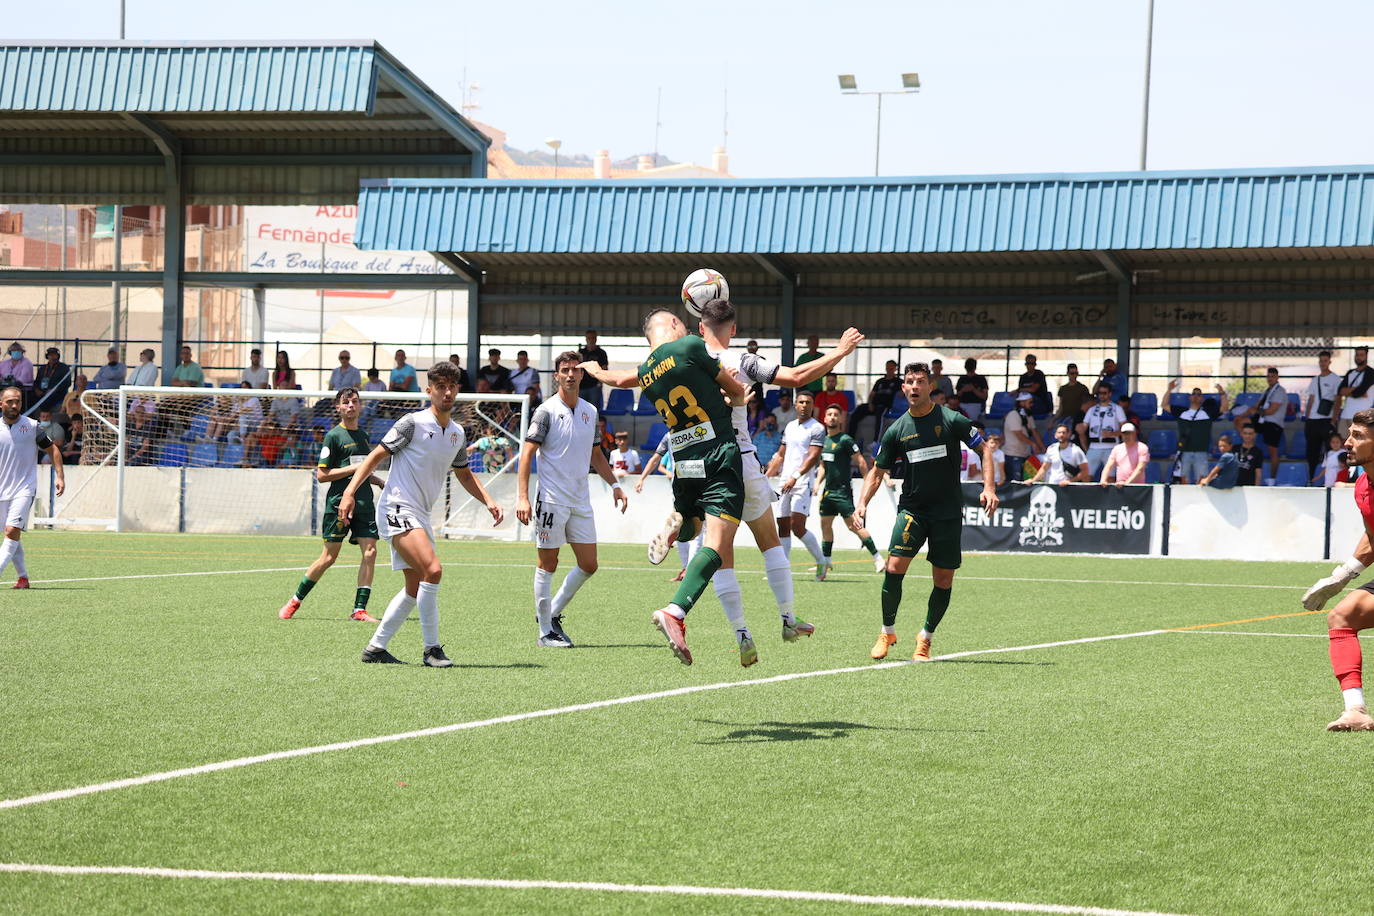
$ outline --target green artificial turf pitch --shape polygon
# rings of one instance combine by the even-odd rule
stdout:
[[[261,872],[344,873],[779,889],[1202,913],[1365,912],[1371,904],[1356,877],[1367,864],[1368,818],[1362,777],[1374,756],[1374,735],[1331,735],[1322,728],[1341,708],[1322,639],[1242,633],[1325,635],[1321,614],[871,669],[881,580],[862,551],[840,551],[831,581],[816,583],[794,550],[798,614],[818,625],[816,637],[784,645],[757,550],[741,551],[741,584],[762,663],[741,670],[729,626],[709,593],[688,618],[695,666],[677,664],[648,619],[670,596],[676,559],[648,568],[641,547],[603,546],[600,571],[582,590],[565,616],[575,651],[535,647],[530,545],[442,542],[441,630],[455,669],[360,665],[359,654],[374,626],[347,620],[355,570],[336,566],[290,622],[275,616],[319,546],[311,539],[32,532],[25,536],[34,589],[0,592],[3,717],[0,798],[9,799],[241,757],[666,690],[857,666],[859,671],[683,694],[282,760],[0,811],[0,862]],[[966,557],[934,646],[936,656],[1296,613],[1301,592],[1330,565],[979,555]],[[838,912],[846,904],[618,893],[0,873],[0,911],[335,911],[394,906],[501,912]],[[930,582],[921,559],[908,577],[895,658],[909,658]],[[419,625],[413,615],[391,647],[400,658],[419,662]],[[381,561],[371,610],[380,615],[401,579]]]

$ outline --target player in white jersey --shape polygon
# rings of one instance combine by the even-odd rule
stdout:
[[[612,488],[613,501],[623,514],[629,503],[604,453],[596,445],[597,409],[577,396],[584,373],[579,366],[584,357],[577,351],[567,351],[557,356],[555,375],[558,392],[535,409],[521,453],[517,482],[517,518],[521,524],[534,524],[537,535],[537,560],[534,577],[536,618],[539,628],[538,646],[568,648],[574,645],[562,628],[562,613],[580,587],[597,571],[596,529],[588,485],[588,463]],[[565,542],[571,546],[576,562],[556,595],[552,595],[552,577],[557,568],[560,549]],[[539,459],[538,493],[532,509],[529,497],[530,472],[537,451]]]
[[[790,554],[792,535],[798,536],[816,561],[816,579],[824,581],[829,568],[819,541],[806,527],[813,495],[813,472],[820,462],[825,440],[825,427],[814,418],[814,396],[808,389],[797,392],[795,403],[797,417],[784,428],[780,445],[766,471],[769,477],[782,476],[781,498],[776,508],[783,549]]]
[[[11,561],[15,565],[17,580],[12,588],[25,589],[30,587],[21,536],[26,525],[36,493],[39,453],[44,452],[50,457],[55,477],[55,491],[58,496],[63,494],[65,486],[60,447],[51,441],[35,420],[21,415],[23,394],[19,388],[9,387],[0,392],[0,478],[0,519],[4,526],[3,544],[0,548],[0,576]]]
[[[778,526],[769,510],[776,498],[749,434],[745,407],[734,407],[733,424],[741,453],[745,498],[743,521],[748,525],[763,556],[766,575],[775,598],[783,625],[783,638],[789,642],[814,632],[814,626],[795,617],[793,584],[786,550],[779,541]],[[771,363],[750,352],[730,349],[732,338],[737,332],[736,309],[727,300],[713,300],[703,307],[699,328],[710,354],[719,359],[724,367],[734,370],[743,384],[774,384],[786,387],[801,387],[827,374],[865,338],[854,327],[846,330],[839,345],[819,358],[797,367],[786,367]],[[732,569],[718,571],[713,579],[719,597],[722,580],[728,593],[734,573]]]
[[[443,484],[451,468],[464,490],[483,504],[499,526],[505,514],[468,467],[465,431],[451,416],[459,386],[458,368],[446,360],[429,369],[426,390],[431,405],[427,409],[402,416],[356,470],[339,503],[337,515],[341,525],[348,527],[355,507],[355,493],[368,482],[384,458],[391,456],[391,469],[377,507],[378,533],[389,542],[393,569],[404,571],[405,585],[392,600],[362,656],[363,663],[401,663],[387,651],[387,645],[414,607],[419,609],[424,646],[423,663],[431,667],[452,667],[438,640],[438,591],[443,569],[436,554],[429,512],[443,494]]]

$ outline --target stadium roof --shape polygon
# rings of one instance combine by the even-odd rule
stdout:
[[[196,42],[24,42],[0,44],[0,183],[6,202],[164,203],[164,146],[180,152],[185,202],[247,204],[352,203],[363,177],[414,175],[453,177],[485,174],[487,138],[375,41],[198,43]]]

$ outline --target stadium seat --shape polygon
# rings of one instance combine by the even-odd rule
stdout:
[[[1242,392],[1236,396],[1233,406],[1229,415],[1233,417],[1241,410],[1247,407],[1252,407],[1258,405],[1263,396],[1261,392]]]
[[[240,388],[242,387],[241,383],[235,382],[221,382],[219,387],[223,389],[232,388]]]
[[[1158,402],[1155,394],[1147,392],[1138,392],[1131,395],[1130,402],[1131,411],[1143,420],[1154,419],[1158,412]]]
[[[844,390],[841,392],[845,397],[848,404],[847,412],[852,414],[857,404],[857,400],[856,393],[852,390]]]
[[[180,438],[184,441],[193,442],[198,441],[206,437],[208,430],[209,418],[202,414],[198,414],[191,417],[188,425],[185,431]]]
[[[217,443],[211,442],[201,442],[194,445],[191,452],[189,464],[193,467],[214,467],[219,459]]]
[[[1283,457],[1294,459],[1306,459],[1307,442],[1304,428],[1298,428],[1288,436],[1287,448],[1283,452]]]
[[[1175,430],[1159,429],[1149,432],[1147,440],[1147,444],[1152,457],[1161,458],[1172,456],[1176,454],[1178,449],[1178,435]]]
[[[392,425],[392,421],[386,418],[380,417],[373,417],[367,424],[366,431],[370,442],[374,445],[380,442]]]
[[[766,410],[770,412],[778,406],[782,389],[774,388],[766,391],[764,397],[764,405]]]
[[[318,416],[313,418],[310,425],[313,428],[317,427],[326,430],[331,429],[335,424],[334,418],[327,416]]]
[[[158,464],[165,467],[179,467],[187,464],[187,451],[184,445],[177,443],[168,443],[163,449]]]
[[[1011,392],[996,392],[992,398],[986,416],[991,419],[1000,419],[1016,407]]]
[[[1190,394],[1183,392],[1176,391],[1168,394],[1168,407],[1170,416],[1176,417],[1190,407]]]
[[[895,396],[892,404],[885,416],[889,418],[895,418],[900,416],[908,410],[909,406],[908,402],[905,397],[901,395]]]
[[[1287,396],[1288,398],[1288,405],[1285,414],[1285,422],[1290,422],[1298,418],[1301,408],[1301,400],[1299,394],[1290,392]]]
[[[632,412],[634,408],[634,392],[629,389],[616,388],[611,390],[607,398],[604,409],[602,411],[603,416],[620,416]]]
[[[656,422],[650,428],[644,442],[641,444],[640,448],[645,449],[651,452],[656,449],[660,441],[668,431],[667,425],[661,422]]]
[[[605,428],[607,432],[614,434],[616,430],[611,419],[603,413],[601,417],[605,424]]]
[[[645,396],[641,395],[635,410],[635,415],[640,416],[657,416],[657,410]]]
[[[240,442],[235,442],[226,444],[218,462],[218,466],[224,468],[235,468],[242,465],[244,457],[244,445]]]
[[[1276,486],[1296,487],[1309,485],[1306,464],[1295,462],[1281,462],[1275,481]]]
[[[1167,466],[1169,462],[1152,461],[1146,464],[1144,482],[1150,484],[1157,484],[1162,482],[1167,474]]]

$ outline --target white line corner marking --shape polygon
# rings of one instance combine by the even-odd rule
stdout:
[[[445,734],[498,725],[709,691],[768,684],[835,675],[881,670],[918,664],[907,660],[779,675],[749,680],[696,685],[566,706],[525,712],[398,733],[274,752],[142,775],[135,777],[53,791],[0,801],[0,810],[16,808],[143,785],[281,760]],[[1010,647],[965,651],[935,657],[930,661],[937,662],[982,655],[1025,651],[1156,635],[1167,631],[1157,630],[1108,635]]]
[[[597,882],[433,877],[392,875],[309,873],[243,872],[124,866],[76,866],[17,863],[0,863],[0,872],[78,876],[103,875],[212,880],[245,880],[323,883],[349,883],[490,889],[579,891],[657,895],[757,898],[941,909],[971,909],[988,911],[1063,914],[1070,916],[1171,916],[1162,913],[1082,906],[855,894],[777,889],[736,888],[682,885],[637,885]]]

